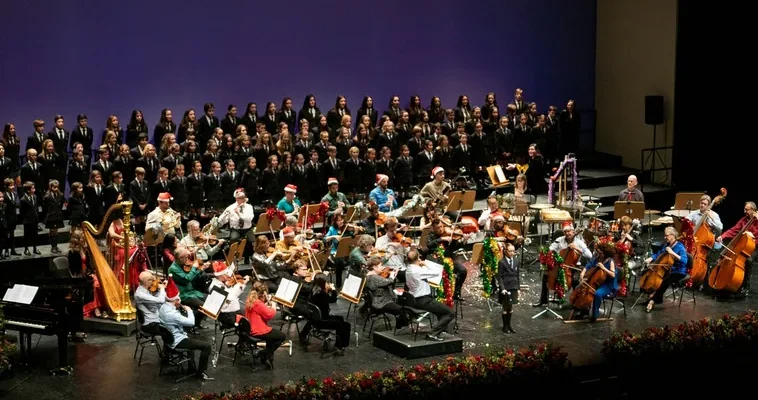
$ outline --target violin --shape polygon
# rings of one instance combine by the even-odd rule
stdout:
[[[462,229],[458,228],[449,227],[445,227],[445,231],[444,236],[448,236],[452,237],[453,240],[459,240],[463,239],[463,237],[464,233]]]
[[[391,239],[390,237],[391,242],[396,243],[400,243],[403,247],[407,248],[408,246],[409,248],[412,243],[412,239],[411,239],[400,233],[395,233],[395,234]]]
[[[379,276],[383,277],[383,278],[387,279],[390,277],[392,270],[389,268],[385,266],[379,274]]]
[[[267,253],[266,252],[267,257],[271,257],[277,250],[276,248],[270,247],[272,248],[268,248]],[[280,257],[286,257],[290,255],[291,255],[291,250],[289,251],[280,251],[281,255]]]
[[[387,219],[386,215],[383,213],[378,213],[374,220],[376,226],[383,225],[384,225]]]
[[[202,233],[200,233],[200,235],[196,238],[195,239],[195,243],[202,246],[206,244],[211,246],[215,246],[219,244],[219,239],[213,234],[207,235],[207,236]]]
[[[148,289],[150,293],[154,294],[158,292],[159,291],[161,282],[157,279],[154,279],[152,284],[150,288]]]

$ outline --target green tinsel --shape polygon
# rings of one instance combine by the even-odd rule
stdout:
[[[497,272],[498,264],[498,249],[497,244],[493,238],[486,238],[483,244],[483,261],[480,265],[480,275],[483,291],[483,295],[486,299],[490,297],[492,289],[492,281]]]

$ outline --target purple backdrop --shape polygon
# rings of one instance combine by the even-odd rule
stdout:
[[[536,101],[542,112],[551,104],[563,107],[567,98],[575,98],[580,109],[594,109],[595,0],[538,0],[530,1],[482,0],[472,3],[449,0],[388,0],[370,3],[351,0],[262,2],[245,0],[212,2],[195,0],[65,1],[26,0],[4,3],[0,37],[0,122],[15,122],[20,137],[30,136],[34,118],[43,118],[50,130],[54,114],[64,114],[69,129],[75,125],[75,115],[85,112],[98,140],[108,114],[115,113],[125,128],[132,109],[141,108],[152,131],[162,107],[172,108],[177,123],[184,109],[192,107],[201,111],[204,102],[214,102],[221,120],[228,104],[237,104],[240,117],[247,102],[256,101],[261,111],[268,100],[279,105],[284,96],[292,97],[298,111],[306,94],[314,93],[323,113],[333,106],[337,94],[347,95],[349,108],[357,110],[363,95],[372,95],[379,110],[384,110],[391,94],[399,94],[404,107],[411,94],[419,94],[425,107],[433,94],[441,96],[444,107],[454,107],[458,94],[467,94],[474,105],[482,105],[485,93],[495,91],[505,106],[516,87],[524,88],[526,100]]]

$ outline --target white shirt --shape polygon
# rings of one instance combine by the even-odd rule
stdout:
[[[709,217],[705,222],[714,230],[719,231],[719,232],[723,230],[723,224],[718,214],[714,212],[710,212]],[[701,210],[697,210],[690,213],[687,218],[696,226],[704,214],[699,211]]]
[[[407,252],[407,250],[399,244],[390,244],[389,238],[386,234],[376,239],[375,247],[379,250],[384,250],[388,252],[385,262],[385,265],[401,271],[406,269],[405,257]]]
[[[490,223],[491,221],[490,216],[492,212],[489,208],[485,210],[484,210],[480,216],[478,220],[479,226],[483,228],[483,230],[490,230]]]
[[[414,298],[417,298],[433,294],[431,288],[426,279],[433,278],[438,275],[435,270],[414,264],[407,265],[406,276],[406,284],[410,292]]]
[[[144,320],[143,325],[147,325],[151,323],[160,323],[158,313],[160,308],[166,301],[165,290],[161,288],[155,296],[147,289],[140,284],[135,291],[134,297],[136,308],[144,313]]]
[[[221,313],[234,313],[238,312],[241,308],[239,299],[243,292],[245,287],[242,283],[236,283],[232,286],[228,287],[221,281],[214,277],[210,287],[213,288],[213,286],[218,286],[224,289],[227,293],[227,298],[224,304],[221,309]]]
[[[251,229],[254,215],[253,207],[245,202],[240,207],[240,213],[237,212],[238,205],[235,201],[235,203],[226,208],[219,220],[219,224],[222,226],[228,222],[230,229]],[[240,221],[242,221],[242,226],[240,226]]]
[[[164,231],[162,221],[165,215],[169,215],[174,212],[174,211],[169,208],[165,212],[160,209],[160,207],[158,207],[150,212],[147,217],[146,228],[155,230],[157,232],[163,232],[167,234],[175,234],[175,228],[171,227]]]
[[[210,246],[206,241],[205,246],[201,246],[197,245],[193,237],[189,233],[181,239],[180,244],[186,247],[191,249],[195,249],[197,255],[201,260],[206,261],[223,247],[223,244],[219,242],[215,247]]]
[[[586,258],[592,258],[592,253],[589,249],[586,244],[582,239],[577,236],[575,236],[572,242],[581,250],[581,255]],[[549,250],[559,252],[567,248],[569,245],[566,240],[565,236],[562,236],[557,239],[550,245]]]

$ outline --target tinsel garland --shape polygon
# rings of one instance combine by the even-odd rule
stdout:
[[[564,260],[559,253],[552,251],[547,247],[543,247],[540,251],[539,258],[541,264],[542,270],[550,273],[554,268],[559,267],[557,273],[554,287],[549,289],[554,290],[557,299],[562,302],[566,291],[568,290],[566,279],[566,273],[565,268],[562,267]]]
[[[694,229],[694,225],[692,221],[687,218],[681,218],[681,241],[685,248],[688,254],[694,254],[695,250]],[[686,288],[691,288],[693,285],[692,277],[686,284]],[[688,272],[691,276],[691,270],[688,270]]]
[[[497,272],[499,260],[503,257],[499,246],[493,238],[486,238],[483,244],[483,261],[480,265],[480,277],[482,284],[484,298],[489,298],[492,291],[492,281]]]
[[[612,236],[605,236],[601,237],[596,237],[595,241],[599,244],[607,243],[616,250],[616,256],[614,260],[618,268],[622,269],[617,295],[621,297],[626,297],[628,290],[628,283],[631,277],[631,271],[628,267],[628,263],[629,257],[632,253],[632,246],[624,242],[616,242]]]
[[[555,173],[550,177],[550,181],[548,185],[548,203],[551,204],[553,203],[553,199],[554,187],[555,182],[558,178],[563,170],[567,165],[571,164],[572,168],[572,202],[576,202],[579,196],[578,191],[578,177],[576,169],[576,158],[566,158],[560,165],[557,169],[554,169]]]
[[[451,258],[445,256],[445,250],[441,245],[437,251],[437,255],[443,266],[442,285],[437,288],[437,301],[444,303],[449,307],[453,308],[454,304],[453,298],[455,283],[454,264]]]

